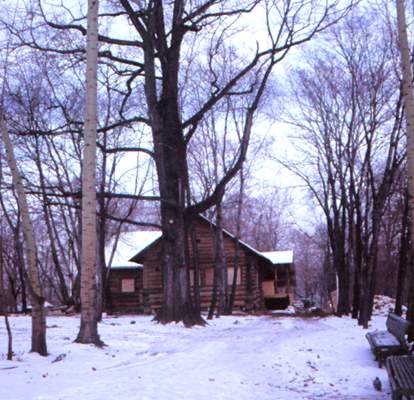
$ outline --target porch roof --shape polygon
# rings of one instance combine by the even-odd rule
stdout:
[[[273,265],[285,264],[289,264],[293,263],[293,251],[289,250],[285,251],[280,251],[262,252],[261,254],[267,258]]]

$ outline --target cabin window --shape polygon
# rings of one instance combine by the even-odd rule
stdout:
[[[214,282],[214,268],[209,268],[205,270],[205,286],[213,286]]]
[[[194,286],[195,278],[195,271],[194,269],[190,269],[189,274],[190,282],[190,286],[192,287]],[[200,286],[200,275],[199,277],[199,282],[198,282]]]
[[[235,271],[234,267],[231,267],[227,268],[227,282],[228,286],[231,286],[233,283],[234,275],[234,271]],[[236,285],[240,285],[241,283],[241,271],[238,267],[236,281]]]
[[[121,279],[121,292],[124,293],[131,293],[135,292],[135,279],[133,278],[125,278]]]
[[[213,286],[214,284],[214,268],[209,268],[205,270],[205,276],[204,285],[207,286]],[[231,267],[227,269],[227,282],[228,286],[231,286],[233,281],[234,271],[234,269],[235,268]],[[239,267],[237,274],[236,284],[239,285],[241,284],[241,270]]]

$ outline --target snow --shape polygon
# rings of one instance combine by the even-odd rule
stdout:
[[[142,268],[142,265],[134,263],[129,261],[132,257],[136,255],[159,239],[162,235],[162,231],[137,231],[131,232],[122,233],[117,248],[111,268],[118,268],[133,267],[137,268],[138,265]],[[277,251],[264,253],[260,252],[242,240],[238,239],[239,243],[244,247],[258,256],[274,264],[289,263],[293,262],[293,251]],[[106,259],[109,260],[114,241],[112,241],[106,249]],[[198,217],[216,228],[216,224],[200,214]],[[225,229],[223,229],[223,232],[232,239],[237,239],[234,235]],[[281,260],[273,262],[271,257]],[[284,261],[285,259],[291,261]]]
[[[293,251],[288,250],[290,251],[280,251],[262,252],[261,254],[267,258],[273,264],[289,264],[293,263]]]
[[[392,298],[384,295],[375,295],[374,299],[373,314],[373,315],[377,315],[386,316],[395,309],[395,299]],[[404,316],[407,310],[406,306],[402,306],[402,311]]]
[[[161,237],[161,231],[133,231],[131,232],[124,232],[120,234],[112,261],[111,266],[112,269],[119,268],[142,268],[142,265],[129,261],[135,255],[140,252],[160,237]],[[109,262],[115,239],[113,239],[105,250],[105,256],[107,261]]]
[[[50,356],[43,357],[27,352],[30,341],[30,317],[12,315],[11,320],[14,338],[15,361],[5,360],[6,333],[4,326],[0,324],[0,371],[0,400],[134,400],[167,399],[193,400],[232,399],[244,400],[307,399],[387,399],[390,391],[385,369],[379,369],[371,354],[364,330],[357,326],[354,320],[346,317],[309,318],[270,316],[231,316],[213,320],[206,327],[184,328],[181,324],[161,325],[155,323],[147,316],[105,317],[99,326],[99,332],[107,347],[99,349],[92,346],[72,343],[78,331],[79,319],[73,316],[49,317],[47,334]],[[385,316],[375,316],[370,329],[385,328]],[[375,391],[371,382],[378,376],[383,384],[382,392]],[[59,356],[60,360],[53,362]]]

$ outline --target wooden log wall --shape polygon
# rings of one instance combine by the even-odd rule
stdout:
[[[106,298],[106,311],[110,313],[142,313],[143,311],[143,273],[142,269],[120,268],[111,270],[109,277],[109,280]],[[134,279],[134,292],[122,292],[121,287],[123,279]]]
[[[259,278],[259,261],[241,246],[239,252],[238,274],[241,274],[241,282],[237,286],[234,304],[234,310],[245,310],[250,311],[262,309],[264,305]],[[209,307],[211,300],[213,286],[208,284],[208,275],[212,273],[210,269],[214,269],[214,229],[207,221],[201,220],[196,220],[196,231],[198,254],[200,273],[200,295],[201,309],[205,311]],[[160,242],[145,254],[143,278],[143,292],[144,308],[146,312],[156,311],[161,307],[162,297],[161,254],[161,244]],[[236,249],[236,245],[233,239],[226,235],[224,237],[224,251],[226,255],[227,268],[233,268]],[[190,265],[192,265],[192,259],[193,255],[190,241],[189,240],[190,258]],[[231,282],[228,282],[228,292],[230,295],[231,287]]]

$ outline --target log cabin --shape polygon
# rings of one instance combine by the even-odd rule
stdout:
[[[133,231],[131,232],[124,232],[112,240],[106,248],[105,255],[108,266],[105,299],[105,307],[108,312],[115,313],[135,313],[143,311],[143,265],[130,260],[135,254],[157,240],[161,237],[161,232],[157,231]]]
[[[108,248],[106,255],[109,270],[106,297],[106,311],[110,313],[154,313],[161,307],[162,297],[161,254],[162,236],[160,231],[126,232],[120,236],[117,243],[112,242]],[[250,312],[263,311],[267,308],[284,308],[291,303],[294,290],[293,252],[272,252],[272,257],[265,255],[242,241],[238,241],[230,232],[223,230],[224,247],[227,269],[225,280],[225,291],[230,294],[233,277],[236,270],[236,288],[233,310]],[[210,305],[213,288],[216,225],[200,215],[194,222],[195,229],[196,254],[199,270],[200,305],[202,311],[206,311]],[[194,267],[195,256],[189,244],[189,265]],[[189,275],[191,290],[194,290],[194,270],[191,266]],[[290,253],[279,256],[275,253]]]

